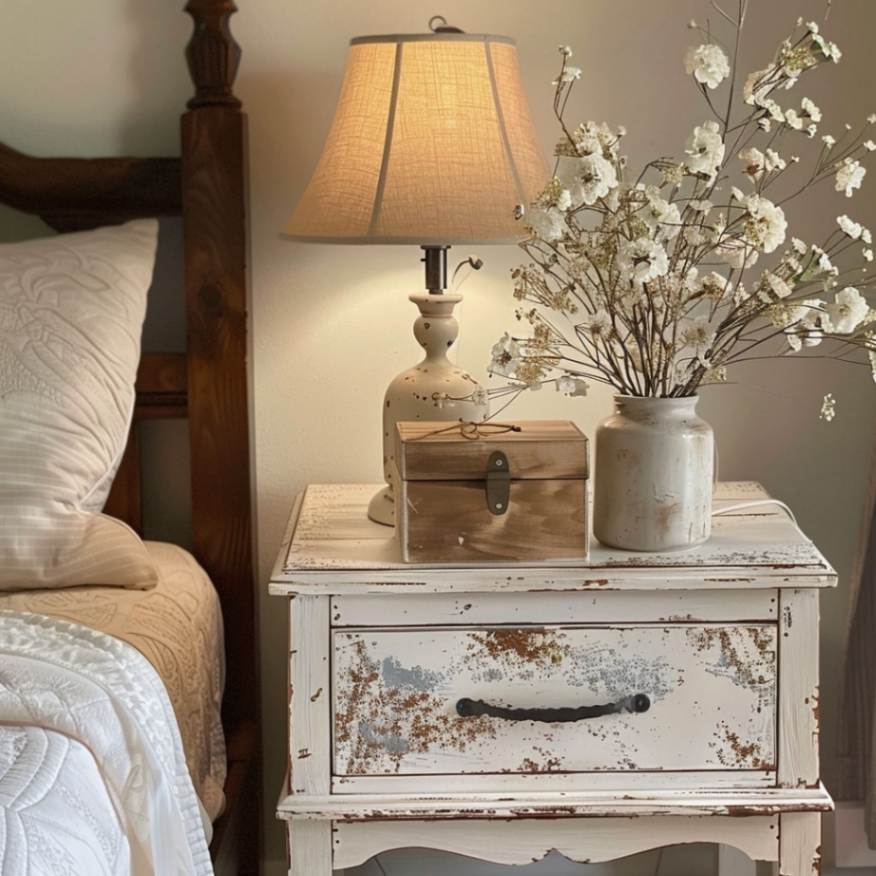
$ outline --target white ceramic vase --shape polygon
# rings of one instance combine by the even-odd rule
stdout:
[[[705,542],[710,536],[714,462],[714,438],[712,428],[696,414],[697,397],[679,398],[646,398],[615,396],[615,413],[601,423],[596,432],[594,534],[599,541],[607,546],[634,551],[669,551],[689,548]]]

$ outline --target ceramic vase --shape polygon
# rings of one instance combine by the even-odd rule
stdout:
[[[596,435],[595,466],[594,535],[605,546],[634,551],[674,551],[693,547],[706,541],[710,536],[714,462],[714,438],[712,428],[696,414],[697,398],[647,398],[615,396],[615,412],[599,425]]]

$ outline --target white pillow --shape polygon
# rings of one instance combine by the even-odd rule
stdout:
[[[125,446],[135,400],[134,386],[140,354],[140,336],[155,257],[158,226],[156,220],[139,220],[120,226],[0,246],[0,591],[83,585],[106,585],[147,589],[157,583],[157,571],[140,538],[126,524],[100,513]]]

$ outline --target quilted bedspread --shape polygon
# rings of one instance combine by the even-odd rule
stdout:
[[[148,660],[130,645],[89,628],[41,615],[0,611],[0,873],[4,876],[100,876],[105,873],[121,876],[173,876],[211,874],[212,870],[199,804],[190,778],[172,706],[160,678]]]

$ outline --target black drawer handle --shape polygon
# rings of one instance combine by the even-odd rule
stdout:
[[[456,711],[462,717],[472,717],[485,716],[512,721],[528,721],[552,723],[573,722],[624,712],[639,713],[648,712],[652,703],[646,694],[638,693],[621,699],[617,702],[600,705],[575,707],[531,709],[523,708],[516,709],[492,705],[482,700],[474,700],[467,698],[460,699],[456,705]]]

